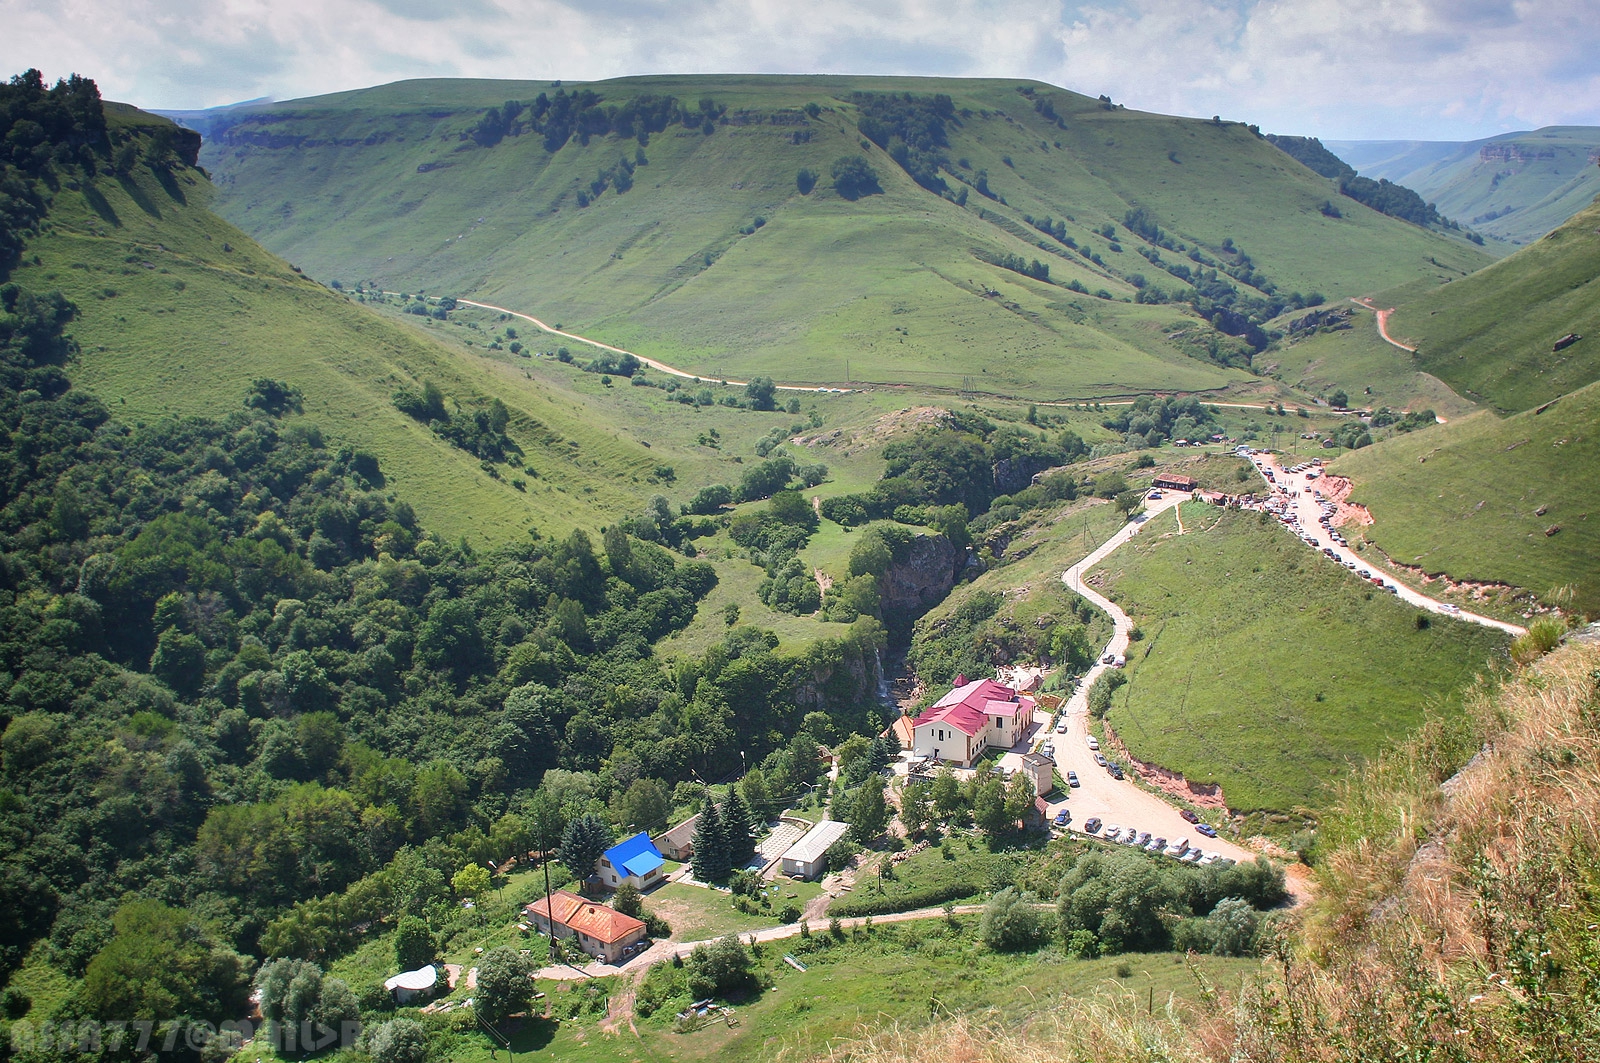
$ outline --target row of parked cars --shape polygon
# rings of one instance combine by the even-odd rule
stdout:
[[[1196,846],[1191,846],[1186,838],[1169,843],[1165,837],[1153,837],[1150,832],[1131,827],[1125,828],[1115,824],[1106,825],[1101,833],[1102,823],[1097,816],[1085,822],[1083,832],[1092,835],[1098,834],[1105,841],[1164,855],[1183,862],[1201,866],[1230,866],[1235,862],[1215,851],[1206,851]],[[1210,837],[1215,837],[1215,831],[1206,824],[1197,824],[1196,831]]]

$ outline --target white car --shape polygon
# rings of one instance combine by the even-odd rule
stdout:
[[[1056,723],[1055,732],[1058,734],[1065,734],[1068,728],[1068,721],[1064,716]]]
[[[1163,851],[1164,855],[1173,858],[1179,858],[1189,849],[1185,840],[1179,840],[1166,847]]]
[[[1096,738],[1092,735],[1088,735],[1086,740],[1088,747],[1091,751],[1098,751],[1100,746]]]
[[[1209,866],[1216,863],[1219,858],[1220,854],[1213,852],[1205,852],[1198,861],[1199,866]]]
[[[1121,832],[1122,828],[1114,823],[1106,827],[1103,833],[1103,837],[1112,841],[1116,841]]]

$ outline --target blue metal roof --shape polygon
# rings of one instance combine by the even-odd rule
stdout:
[[[629,876],[642,877],[661,867],[665,861],[646,832],[641,832],[620,842],[604,853],[604,857],[612,866],[624,870]]]

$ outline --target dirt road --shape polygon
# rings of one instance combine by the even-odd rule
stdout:
[[[1125,657],[1130,644],[1131,620],[1119,607],[1083,581],[1083,575],[1140,532],[1153,517],[1191,499],[1190,493],[1166,491],[1161,499],[1148,501],[1144,521],[1131,522],[1063,575],[1065,584],[1108,614],[1113,619],[1114,635],[1101,653],[1101,660],[1090,669],[1056,718],[1056,727],[1063,719],[1068,726],[1064,734],[1053,729],[1042,732],[1037,743],[1052,742],[1057,766],[1064,779],[1069,770],[1077,774],[1081,786],[1070,788],[1067,797],[1050,802],[1049,813],[1052,817],[1062,808],[1070,810],[1070,829],[1078,832],[1091,817],[1102,820],[1101,836],[1112,826],[1131,828],[1173,841],[1186,838],[1190,844],[1238,861],[1251,861],[1259,854],[1226,840],[1204,838],[1172,805],[1128,780],[1116,780],[1094,760],[1095,752],[1088,747],[1088,692],[1097,678],[1114,666],[1104,663],[1105,656]]]
[[[1379,309],[1373,305],[1369,298],[1352,298],[1351,301],[1374,312],[1378,331],[1383,339],[1390,344],[1409,353],[1415,353],[1417,348],[1399,342],[1390,335],[1387,329],[1387,321],[1390,315],[1394,312],[1394,308]]]
[[[1320,523],[1324,504],[1316,491],[1318,469],[1291,473],[1281,467],[1276,455],[1257,453],[1251,459],[1262,472],[1271,470],[1276,482],[1273,487],[1279,498],[1288,502],[1291,524],[1287,526],[1313,549],[1319,551],[1332,550],[1339,563],[1352,562],[1358,575],[1364,570],[1372,573],[1368,578],[1374,585],[1392,589],[1399,599],[1432,612],[1503,631],[1514,636],[1527,633],[1525,627],[1467,611],[1425,596],[1374,565],[1346,545],[1342,545],[1333,539],[1333,529]]]

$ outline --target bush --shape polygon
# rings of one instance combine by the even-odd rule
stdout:
[[[1006,952],[1027,951],[1037,948],[1046,939],[1049,920],[1046,913],[1037,906],[1037,896],[1008,887],[998,892],[985,906],[980,925],[980,936],[986,946],[995,951]]]
[[[401,1018],[380,1025],[371,1032],[368,1041],[368,1051],[375,1063],[424,1063],[428,1055],[428,1043],[426,1033],[422,1025],[414,1020]]]
[[[830,170],[835,189],[841,197],[852,200],[868,195],[882,192],[877,174],[864,157],[857,155],[841,157],[834,162]]]

